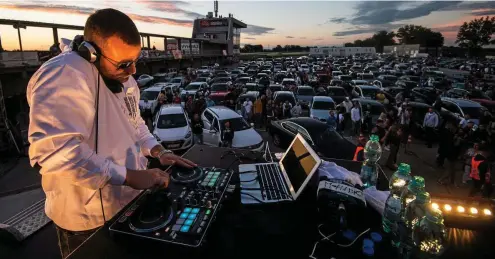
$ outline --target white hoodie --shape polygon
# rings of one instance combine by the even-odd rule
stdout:
[[[119,210],[139,194],[137,190],[122,185],[126,177],[126,168],[137,170],[146,169],[147,161],[144,155],[149,155],[150,149],[158,144],[140,116],[138,105],[140,94],[136,81],[131,76],[124,86],[124,91],[116,94],[112,93],[98,75],[96,67],[65,46],[61,46],[63,53],[45,62],[32,77],[27,87],[27,98],[30,108],[29,140],[31,144],[29,151],[30,161],[33,166],[37,163],[41,166],[42,186],[46,194],[45,213],[59,226],[70,231],[79,231],[97,228],[104,223],[99,191],[100,187],[106,220],[114,216]],[[100,78],[99,94],[98,141],[98,154],[95,153],[95,133],[97,84]]]

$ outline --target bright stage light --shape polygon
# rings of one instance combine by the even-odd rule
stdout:
[[[490,210],[488,209],[484,209],[483,211],[484,215],[489,216],[493,215],[492,214]]]
[[[453,209],[452,208],[449,204],[448,204],[444,205],[444,207],[445,211],[449,212]]]
[[[439,209],[439,205],[436,203],[432,203],[431,205],[433,209]]]
[[[459,206],[458,205],[457,210],[459,213],[464,213],[465,212],[465,208],[461,206]]]
[[[473,214],[478,214],[478,210],[476,208],[472,207],[471,209],[470,207],[470,213]]]

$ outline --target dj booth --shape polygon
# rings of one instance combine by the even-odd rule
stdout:
[[[133,207],[134,201],[96,232],[74,252],[68,258],[75,259],[117,258],[121,259],[130,258],[251,258],[308,258],[312,253],[314,258],[362,258],[369,257],[362,253],[362,237],[346,249],[327,241],[321,241],[315,249],[315,242],[322,240],[321,233],[324,229],[318,227],[323,220],[318,212],[316,200],[316,189],[308,186],[301,198],[296,201],[282,203],[243,205],[240,200],[238,165],[242,163],[261,163],[266,162],[262,155],[248,151],[195,145],[184,156],[202,167],[232,169],[234,172],[229,179],[228,188],[221,202],[215,208],[215,213],[211,214],[212,220],[199,246],[181,245],[170,242],[162,242],[159,237],[160,233],[156,233],[156,238],[143,238],[138,235],[129,235],[109,230],[117,228],[118,224]],[[449,248],[441,258],[456,258],[468,256],[474,258],[489,258],[493,251],[493,234],[473,232],[466,233],[455,229],[449,231]],[[369,227],[372,232],[381,232],[381,216],[372,209],[368,209],[366,215],[362,215],[362,222],[353,228],[358,234]],[[380,243],[376,244],[374,258],[397,258],[396,250],[391,248],[385,236]],[[357,162],[327,159],[354,172],[359,172],[361,164]],[[388,184],[385,175],[379,175],[378,188],[383,190]],[[135,201],[146,195],[145,193],[137,197]],[[187,235],[181,239],[187,241]],[[194,230],[199,229],[198,225]],[[171,237],[175,238],[172,232]]]

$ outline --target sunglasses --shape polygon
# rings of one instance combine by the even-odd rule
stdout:
[[[126,69],[130,67],[137,62],[139,58],[135,59],[137,60],[129,61],[125,61],[119,62],[112,59],[100,53],[100,57],[101,56],[107,60],[118,69]]]

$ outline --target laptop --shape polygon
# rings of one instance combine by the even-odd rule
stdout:
[[[243,164],[239,165],[241,200],[242,204],[265,203],[270,203],[296,200],[300,195],[318,168],[322,161],[302,136],[298,133],[279,162],[250,164]]]

